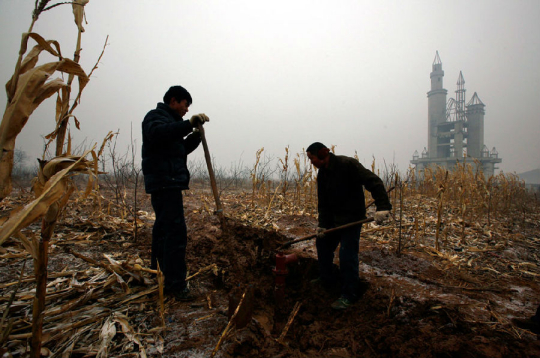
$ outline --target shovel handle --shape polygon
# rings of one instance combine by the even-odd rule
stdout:
[[[201,139],[203,146],[205,157],[206,162],[208,169],[212,190],[216,204],[217,214],[221,222],[223,222],[223,211],[218,191],[214,172],[209,151],[208,146],[206,139],[203,125],[200,123],[198,123],[198,129],[200,133]]]
[[[343,229],[358,225],[369,222],[374,221],[374,218],[371,217],[366,219],[329,229],[323,232],[323,234],[327,234]],[[282,249],[290,246],[295,243],[308,240],[316,237],[318,234],[311,234],[311,235],[290,241],[280,246],[277,250],[281,250]],[[375,204],[374,199],[371,203],[366,206],[366,209]],[[395,189],[395,185],[386,191],[389,193]]]
[[[329,234],[337,231],[356,226],[373,221],[374,221],[374,217],[372,217],[362,220],[350,223],[323,231],[322,234]],[[288,247],[296,243],[309,240],[314,238],[317,237],[317,234],[312,234],[307,236],[290,241],[280,246],[277,250],[280,250]]]

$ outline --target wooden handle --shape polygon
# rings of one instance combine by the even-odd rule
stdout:
[[[337,227],[326,230],[322,232],[324,235],[328,234],[344,229],[356,226],[373,221],[375,220],[371,217],[366,219],[347,224]],[[302,241],[306,241],[314,238],[317,237],[317,234],[312,234],[301,238],[290,241],[280,246],[277,250],[283,249],[294,244]]]
[[[216,204],[217,214],[219,219],[223,224],[223,211],[216,182],[215,176],[207,143],[203,126],[199,121],[198,128],[200,133],[207,165],[211,184],[212,190]]]

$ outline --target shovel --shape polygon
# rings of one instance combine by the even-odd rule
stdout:
[[[371,217],[366,219],[350,223],[340,226],[323,231],[322,234],[328,234],[344,229],[356,226],[373,221],[374,221],[374,217]],[[283,244],[277,248],[278,251],[286,248],[290,246],[299,242],[306,241],[315,238],[319,234],[315,233],[304,237],[289,241],[284,244]]]
[[[369,218],[358,221],[346,224],[338,227],[332,228],[322,232],[323,234],[327,234],[344,229],[370,222],[374,220],[373,216]],[[278,251],[288,247],[296,243],[309,240],[314,238],[318,235],[316,233],[307,236],[290,241],[283,244],[277,248]],[[366,209],[375,204],[374,200],[366,206]],[[396,188],[393,186],[386,191],[389,193]]]
[[[203,145],[206,162],[208,169],[212,190],[216,204],[216,212],[222,226],[224,224],[224,220],[223,211],[216,182],[215,176],[207,143],[205,136],[204,128],[202,124],[198,122],[198,129],[200,133],[201,139]]]

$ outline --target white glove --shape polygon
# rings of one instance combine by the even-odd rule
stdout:
[[[385,222],[390,216],[390,211],[386,210],[381,210],[383,211],[376,211],[374,217],[375,222],[380,225],[381,224]]]
[[[317,238],[320,239],[324,238],[325,234],[323,233],[327,230],[325,228],[319,227],[317,229]]]
[[[202,124],[206,123],[204,122],[209,122],[209,117],[207,116],[203,113],[199,114],[197,114],[193,116],[189,119],[189,121],[193,127],[197,127],[199,123]]]

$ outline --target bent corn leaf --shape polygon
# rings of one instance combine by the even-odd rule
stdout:
[[[80,66],[72,60],[64,59],[57,62],[48,63],[41,66],[30,69],[19,77],[17,88],[13,97],[6,109],[0,127],[0,198],[7,196],[11,190],[11,173],[13,165],[13,154],[16,138],[26,123],[29,117],[42,102],[60,89],[66,86],[62,80],[58,79],[47,81],[54,72],[58,71],[76,74],[79,78],[79,94],[88,82],[88,78]]]
[[[88,0],[76,0],[72,2],[72,3],[74,18],[74,20],[80,32],[84,32],[85,30],[82,24],[84,17],[84,6],[90,1]]]
[[[54,158],[50,165],[46,164],[43,170],[45,174],[40,173],[40,180],[36,183],[35,187],[37,198],[27,205],[21,210],[7,220],[0,228],[0,245],[12,235],[38,218],[47,213],[48,209],[69,192],[67,176],[70,172],[85,169],[84,164],[84,157],[91,151],[87,151],[79,159],[75,161],[71,158]],[[66,161],[71,164],[66,166]]]

